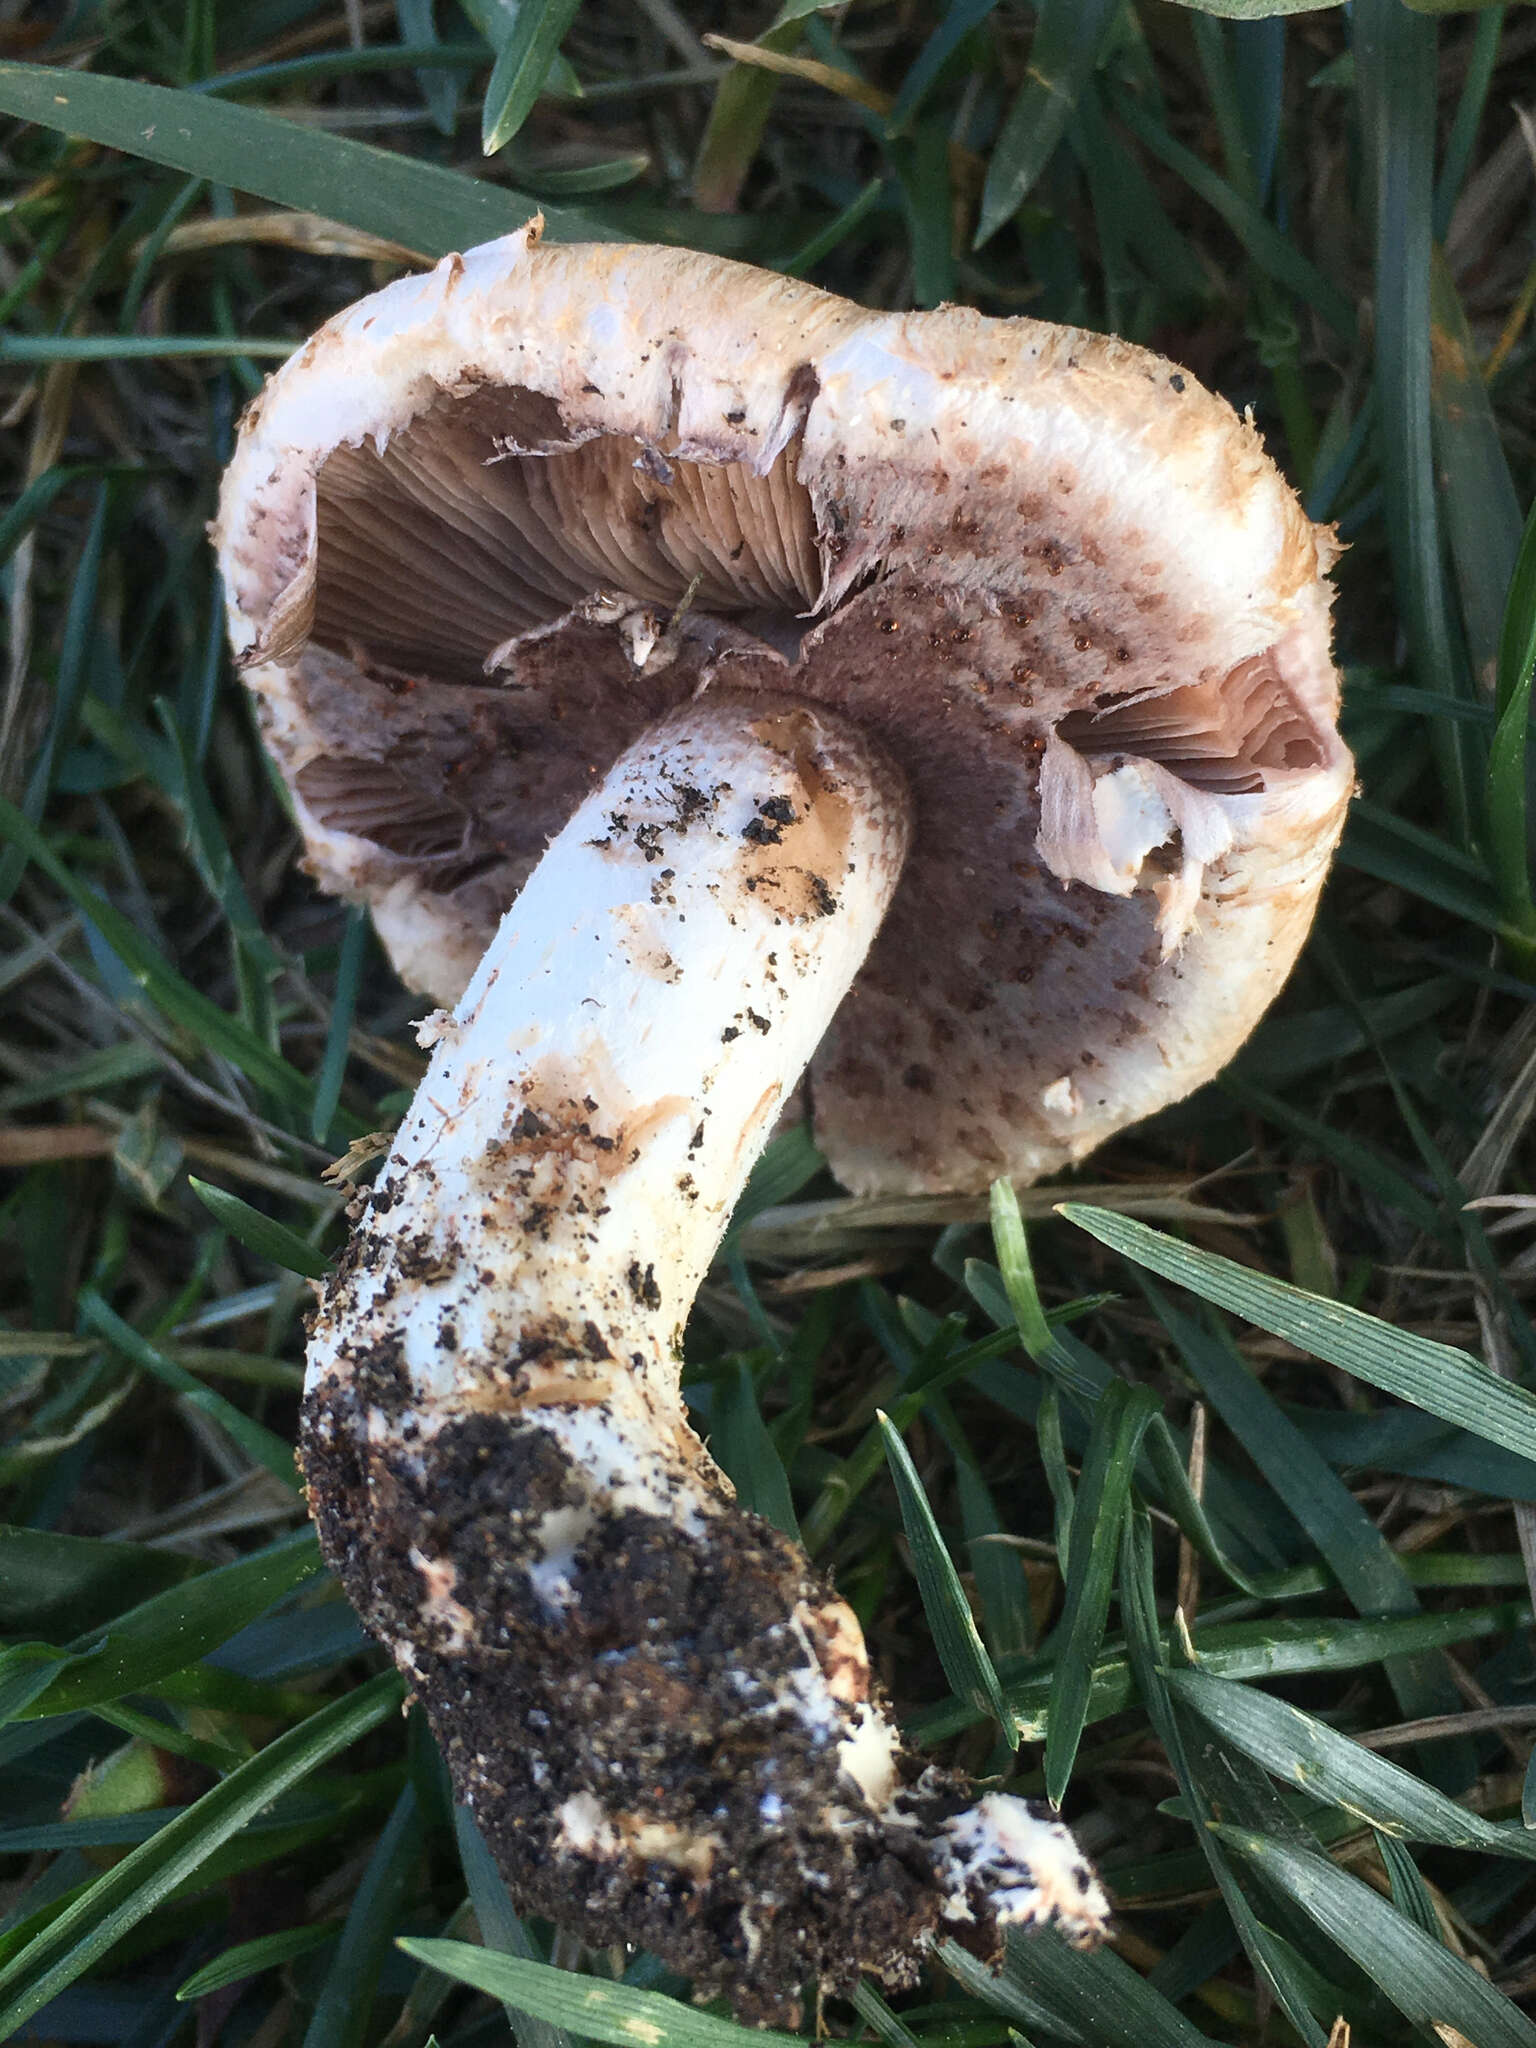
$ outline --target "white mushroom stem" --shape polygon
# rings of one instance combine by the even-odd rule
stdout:
[[[712,695],[668,716],[622,757],[557,838],[506,918],[453,1017],[432,1019],[435,1055],[317,1317],[310,1354],[304,1455],[316,1520],[352,1597],[425,1701],[454,1772],[524,1906],[574,1924],[591,1940],[641,1940],[701,1981],[725,1980],[746,2012],[772,2017],[806,1977],[909,1971],[916,1938],[939,1924],[969,1923],[987,1944],[1000,1921],[1056,1918],[1077,1937],[1098,1931],[1105,1901],[1063,1829],[1005,1798],[970,1805],[954,1781],[916,1769],[875,1700],[858,1622],[790,1542],[732,1505],[730,1488],[688,1426],[678,1381],[682,1326],[730,1211],[773,1120],[862,962],[899,878],[908,832],[907,794],[895,769],[847,723],[793,699]]]
[[[328,1312],[315,1332],[310,1378],[326,1376],[369,1318],[399,1332],[414,1392],[434,1405],[478,1400],[528,1364],[530,1331],[597,1328],[612,1359],[583,1361],[583,1378],[610,1376],[623,1397],[676,1404],[681,1327],[751,1164],[872,943],[903,866],[908,808],[897,772],[845,724],[786,699],[763,705],[709,697],[664,720],[618,761],[561,832],[509,911],[457,1008],[422,1027],[435,1054],[376,1186],[374,1230],[386,1206],[390,1238],[413,1243],[425,1232],[454,1270],[415,1281],[407,1299],[384,1264],[351,1280],[345,1322]]]

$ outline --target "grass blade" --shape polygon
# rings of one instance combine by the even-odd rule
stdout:
[[[717,1260],[724,1260],[737,1244],[744,1229],[756,1216],[791,1200],[796,1193],[825,1168],[825,1161],[816,1148],[807,1122],[791,1128],[769,1142],[756,1162],[732,1213],[730,1223],[716,1253]]]
[[[1342,1946],[1408,2019],[1435,2032],[1450,2026],[1482,2048],[1536,2048],[1536,2027],[1482,1976],[1364,1884],[1339,1869],[1326,1857],[1218,1823],[1216,1832],[1270,1884],[1304,1908],[1332,1940]]]
[[[1146,1441],[1149,1472],[1140,1482],[1162,1492],[1162,1502],[1182,1531],[1206,1559],[1241,1589],[1249,1590],[1250,1578],[1219,1537],[1204,1503],[1195,1497],[1185,1471],[1183,1452],[1165,1417],[1159,1412],[1153,1419]],[[1050,1349],[1043,1361],[1057,1383],[1090,1408],[1113,1377],[1108,1367],[1068,1333],[1060,1336],[1046,1324],[1043,1341],[1038,1330],[1035,1338]],[[1039,1410],[1024,1417],[1035,1424],[1055,1508],[1060,1561],[1065,1571],[1073,1488],[1062,1455],[1059,1410],[1054,1389],[1040,1397]],[[973,1259],[965,1264],[965,1285],[1001,1329],[1020,1309],[1006,1296],[1000,1273]],[[1207,1493],[1212,1496],[1224,1490],[1227,1484],[1218,1467],[1208,1472]],[[1015,1293],[1028,1310],[1023,1269],[1015,1265]],[[1017,1260],[1017,1246],[1010,1237],[1008,1258]],[[1027,1289],[1033,1291],[1033,1277],[1027,1276]],[[975,1383],[984,1385],[984,1368]]]
[[[977,1629],[958,1574],[941,1535],[917,1472],[901,1438],[883,1411],[875,1411],[897,1495],[923,1606],[947,1680],[956,1694],[996,1719],[1010,1748],[1018,1746],[1019,1732],[991,1659]]]
[[[230,101],[121,78],[28,64],[0,63],[0,109],[11,116],[116,149],[303,211],[316,212],[435,258],[511,231],[542,209],[547,233],[554,239],[602,239],[598,224],[569,208],[541,208],[523,194]]]
[[[188,1185],[220,1226],[245,1247],[284,1269],[317,1281],[325,1278],[330,1259],[292,1229],[269,1217],[232,1193],[189,1175]]]
[[[1118,0],[1040,0],[1026,81],[1009,110],[990,158],[974,245],[979,249],[1018,211],[1068,128],[1081,89],[1091,73],[1118,11]]]
[[[288,1963],[333,1939],[338,1931],[338,1922],[322,1922],[311,1926],[292,1928],[235,1945],[193,1973],[176,1989],[177,2002],[191,2002],[266,1970]]]
[[[655,1993],[507,1956],[455,1941],[410,1938],[396,1945],[414,1960],[573,2033],[624,2048],[742,2048],[755,2041],[765,2048],[788,2048],[798,2037],[774,2030],[746,2028]]]
[[[485,1949],[535,1963],[543,1961],[513,1908],[510,1896],[470,1810],[461,1806],[454,1809],[454,1829],[461,1865]],[[572,2048],[572,2038],[564,2029],[511,2006],[503,2006],[519,2048]]]
[[[1510,946],[1520,971],[1530,973],[1536,965],[1536,910],[1531,891],[1528,815],[1528,746],[1533,678],[1536,674],[1536,510],[1534,506],[1522,537],[1509,587],[1498,647],[1496,688],[1499,717],[1489,757],[1486,799],[1486,826],[1489,863],[1504,915],[1518,935]]]
[[[175,1389],[186,1402],[218,1423],[251,1459],[292,1490],[300,1489],[291,1443],[244,1413],[225,1397],[208,1388],[119,1317],[94,1289],[86,1288],[80,1296],[81,1318],[135,1365]]]
[[[1021,1343],[1032,1358],[1038,1361],[1051,1352],[1054,1341],[1035,1283],[1025,1230],[1015,1189],[1005,1178],[992,1182],[989,1199],[991,1229],[1004,1289],[1017,1323]]]
[[[62,490],[85,477],[99,478],[114,473],[93,465],[55,465],[27,484],[0,518],[0,564],[7,563],[20,542],[46,514]],[[132,474],[132,470],[122,470],[116,474]]]
[[[335,989],[324,1054],[316,1074],[309,1135],[317,1142],[324,1142],[336,1112],[345,1075],[351,1031],[355,1020],[357,996],[367,942],[369,920],[365,909],[355,904],[348,911],[337,967]]]
[[[1106,118],[1099,79],[1090,77],[1082,92],[1068,138],[1089,185],[1104,263],[1107,300],[1113,305],[1112,272],[1119,267],[1134,281],[1145,275],[1174,299],[1200,309],[1214,293],[1214,279],[1164,209],[1136,154],[1128,147],[1119,129]]]
[[[712,1414],[711,1444],[715,1454],[735,1486],[742,1506],[766,1519],[797,1543],[799,1531],[787,1475],[773,1439],[763,1420],[750,1365],[738,1357],[716,1384]]]
[[[1391,1657],[1473,1640],[1485,1640],[1528,1623],[1532,1611],[1526,1602],[1505,1602],[1495,1606],[1372,1620],[1300,1620],[1283,1615],[1260,1623],[1225,1623],[1198,1627],[1194,1641],[1203,1668],[1228,1679],[1270,1679],[1365,1668]],[[1007,1659],[1000,1674],[1024,1740],[1044,1739],[1054,1702],[1054,1665],[1036,1658],[1022,1671]],[[1132,1695],[1131,1673],[1123,1653],[1112,1645],[1098,1660],[1092,1672],[1088,1719],[1090,1723],[1122,1710]],[[975,1723],[979,1714],[969,1703],[951,1699],[911,1715],[907,1726],[914,1739],[930,1746]]]
[[[1468,697],[1470,684],[1453,638],[1444,579],[1431,426],[1432,409],[1430,273],[1436,128],[1436,27],[1393,0],[1358,0],[1354,12],[1354,55],[1376,216],[1375,285],[1375,397],[1385,516],[1394,579],[1417,680],[1423,687]],[[1464,846],[1472,840],[1475,749],[1464,726],[1438,720],[1431,731],[1454,834]]]
[[[1503,910],[1481,862],[1364,798],[1355,800],[1338,854],[1342,863],[1413,893],[1454,918],[1499,933],[1503,928]]]
[[[1405,1171],[1382,1157],[1378,1149],[1337,1128],[1330,1120],[1308,1115],[1284,1100],[1256,1086],[1239,1072],[1223,1075],[1219,1084],[1235,1103],[1303,1138],[1352,1181],[1409,1219],[1415,1228],[1432,1237],[1444,1237],[1451,1228],[1442,1210],[1412,1182]]]
[[[1390,1881],[1393,1903],[1422,1931],[1437,1942],[1443,1938],[1432,1898],[1410,1854],[1401,1841],[1376,1831],[1374,1837],[1376,1848]]]
[[[1155,1396],[1146,1388],[1132,1388],[1115,1379],[1098,1401],[1073,1507],[1065,1601],[1059,1633],[1061,1649],[1055,1673],[1044,1763],[1047,1797],[1059,1807],[1067,1785],[1089,1709],[1094,1667],[1103,1639],[1133,1472],[1146,1429],[1158,1410]]]
[[[1326,1800],[1385,1834],[1457,1849],[1474,1850],[1536,1862],[1536,1836],[1521,1825],[1496,1826],[1451,1800],[1384,1756],[1368,1750],[1307,1713],[1265,1693],[1212,1676],[1199,1668],[1168,1672],[1169,1689],[1242,1752],[1309,1797]]]
[[[168,700],[161,697],[154,705],[175,767],[163,779],[180,810],[188,850],[211,896],[219,904],[243,969],[266,990],[283,965],[255,913],[228,842],[189,732]]]
[[[40,749],[27,780],[23,809],[34,823],[41,817],[52,785],[56,762],[73,734],[84,692],[97,602],[99,573],[110,498],[106,481],[98,484],[94,510],[74,570],[59,655],[52,714]],[[11,845],[0,859],[0,895],[9,898],[26,863],[21,848]]]
[[[486,156],[494,155],[517,133],[540,95],[550,67],[579,10],[580,0],[520,0],[510,32],[501,46],[485,94],[482,118],[482,150]]]
[[[726,69],[717,87],[693,169],[692,196],[696,208],[711,215],[732,211],[761,142],[781,81],[772,71],[736,61]],[[804,30],[797,16],[776,22],[758,40],[764,51],[789,55],[800,42]]]
[[[1025,1934],[1010,1929],[1003,1968],[994,1974],[947,1937],[937,1944],[939,1959],[970,1994],[1025,2026],[1046,2026],[1070,2042],[1089,2044],[1089,2048],[1206,2048],[1211,2039],[1194,2028],[1167,2000],[1109,1948],[1088,1952],[1070,1949],[1053,1931]]]
[[[16,845],[62,889],[93,924],[139,986],[168,1017],[283,1101],[306,1107],[312,1102],[312,1084],[238,1021],[194,989],[172,969],[126,916],[73,876],[40,833],[17,807],[0,797],[0,834]]]
[[[278,1797],[397,1711],[403,1682],[392,1672],[382,1675],[283,1734],[96,1881],[0,1969],[0,2033],[12,2033],[94,1963]]]
[[[17,1717],[31,1719],[78,1711],[132,1692],[152,1692],[161,1680],[192,1665],[270,1609],[281,1598],[320,1570],[319,1548],[313,1531],[306,1528],[251,1556],[204,1572],[188,1583],[176,1585],[128,1610],[106,1627],[70,1645],[46,1691],[33,1699]],[[15,1660],[41,1646],[23,1645],[0,1654],[0,1680],[7,1676]]]
[[[1255,21],[1296,14],[1317,12],[1329,6],[1342,4],[1342,0],[1173,0],[1173,4],[1219,18],[1238,21]]]
[[[1205,1328],[1178,1313],[1149,1282],[1144,1285],[1154,1308],[1210,1402],[1322,1555],[1338,1582],[1362,1616],[1418,1613],[1419,1598],[1396,1553],[1339,1477],[1266,1391],[1224,1333]],[[1412,1719],[1458,1711],[1459,1695],[1443,1665],[1425,1659],[1391,1660],[1387,1673],[1403,1716]],[[1460,1754],[1437,1750],[1436,1772],[1448,1789],[1456,1789],[1476,1778],[1476,1752],[1457,1744]]]
[[[888,145],[888,156],[902,195],[913,262],[913,294],[916,305],[931,309],[955,297],[954,206],[950,177],[948,125],[940,116],[919,121],[911,138],[897,139]]]
[[[1438,1015],[1458,998],[1458,981],[1453,975],[1436,975],[1384,996],[1369,998],[1358,1005],[1335,1004],[1300,1013],[1292,1011],[1271,1017],[1255,1032],[1226,1074],[1273,1089],[1325,1068],[1374,1042],[1383,1044]]]
[[[887,2048],[919,2048],[916,2038],[866,1978],[855,1988],[850,2000],[854,2008],[885,2044]]]
[[[365,2037],[380,1973],[405,1902],[412,1869],[422,1849],[422,1828],[414,1785],[406,1784],[377,1843],[351,1905],[304,2038],[304,2048],[357,2048]]]
[[[1121,1580],[1127,1647],[1137,1687],[1195,1820],[1196,1837],[1241,1943],[1261,1975],[1267,1978],[1288,2018],[1308,2048],[1327,2048],[1285,1945],[1258,1918],[1209,1824],[1218,1803],[1231,1819],[1234,1800],[1243,1817],[1251,1822],[1264,1810],[1254,1788],[1243,1781],[1244,1760],[1217,1744],[1204,1744],[1198,1752],[1203,1774],[1197,1775],[1170,1692],[1170,1677],[1157,1615],[1150,1523],[1144,1510],[1134,1507],[1125,1522]],[[1208,1796],[1206,1786],[1213,1775],[1220,1780],[1219,1803]],[[1279,1803],[1269,1789],[1271,1808]]]
[[[432,63],[416,69],[416,82],[438,133],[452,137],[463,87],[463,74],[436,68]],[[395,0],[396,21],[402,45],[430,49],[439,42],[435,26],[433,0]]]
[[[932,31],[915,61],[909,66],[887,118],[886,131],[890,139],[904,134],[924,99],[959,46],[995,11],[999,0],[950,0],[942,20]]]
[[[31,1528],[0,1524],[0,1630],[13,1635],[25,1631],[46,1632],[54,1617],[70,1621],[77,1630],[117,1615],[122,1604],[180,1583],[202,1569],[198,1561],[143,1544],[98,1540]]]
[[[281,337],[165,336],[107,335],[0,335],[0,363],[41,364],[60,362],[90,362],[188,360],[234,356],[280,360],[290,355],[299,344],[296,340]]]
[[[1135,1263],[1413,1405],[1527,1458],[1536,1456],[1536,1395],[1495,1374],[1468,1353],[1392,1327],[1373,1317],[1190,1246],[1130,1218],[1068,1202],[1058,1212]]]
[[[1062,1426],[1060,1397],[1057,1387],[1052,1383],[1041,1396],[1037,1420],[1037,1445],[1052,1501],[1058,1567],[1065,1578],[1070,1569],[1073,1515],[1075,1504],[1075,1490],[1067,1463]]]
[[[1503,3],[1486,8],[1477,23],[1465,77],[1436,189],[1434,228],[1437,241],[1444,239],[1465,181],[1500,52],[1505,12]]]
[[[1433,429],[1438,481],[1473,677],[1483,700],[1494,699],[1501,620],[1521,541],[1522,521],[1520,504],[1500,437],[1486,378],[1456,285],[1438,248],[1431,263]]]
[[[966,1545],[991,1657],[1023,1653],[1033,1645],[1033,1630],[1027,1587],[1020,1560],[1006,1543],[995,1540],[1006,1532],[990,1489],[982,1475],[976,1456],[943,1396],[930,1400],[929,1415],[955,1458],[956,1485]]]
[[[1144,146],[1221,216],[1240,241],[1253,263],[1310,305],[1342,336],[1352,336],[1356,323],[1352,302],[1265,215],[1192,151],[1176,140],[1149,109],[1128,92],[1110,91],[1111,108]]]

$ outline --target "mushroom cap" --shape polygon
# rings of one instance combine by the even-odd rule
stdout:
[[[547,842],[631,739],[669,707],[716,683],[820,700],[874,731],[909,779],[915,806],[914,848],[886,925],[811,1067],[817,1135],[838,1178],[856,1191],[978,1190],[1002,1173],[1023,1182],[1059,1168],[1216,1073],[1280,987],[1305,937],[1352,786],[1329,647],[1331,533],[1310,524],[1249,422],[1164,359],[1111,337],[952,307],[921,313],[871,312],[797,281],[684,250],[540,244],[539,223],[384,288],[333,318],[274,376],[246,413],[215,526],[233,641],[323,885],[367,904],[406,982],[450,1003]]]

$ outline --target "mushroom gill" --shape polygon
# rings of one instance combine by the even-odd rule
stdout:
[[[322,462],[316,480],[318,565],[314,639],[337,651],[358,650],[373,662],[442,679],[483,680],[523,637],[551,628],[575,609],[608,600],[671,611],[683,604],[760,627],[771,644],[799,641],[798,620],[816,601],[823,583],[811,497],[797,477],[793,443],[761,475],[742,461],[695,461],[616,433],[572,442],[545,411],[528,446],[529,393],[515,389],[440,397],[380,446],[339,446]]]
[[[1275,775],[1315,770],[1324,756],[1318,733],[1286,683],[1276,647],[1237,663],[1231,670],[1171,689],[1133,693],[1107,692],[1095,706],[1069,713],[1058,727],[1060,738],[1080,754],[1091,757],[1128,754],[1156,762],[1199,790],[1227,795],[1259,793]]]
[[[306,805],[331,827],[372,841],[400,858],[414,863],[461,862],[475,831],[470,814],[441,795],[414,785],[407,774],[382,761],[338,760],[323,755],[302,766],[295,774],[295,789]]]

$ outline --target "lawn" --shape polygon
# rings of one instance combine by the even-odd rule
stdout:
[[[298,831],[229,657],[206,529],[241,409],[314,327],[367,290],[543,214],[548,239],[660,242],[742,259],[890,310],[952,303],[1120,334],[1171,357],[1253,419],[1314,520],[1338,526],[1336,649],[1360,787],[1309,944],[1276,1007],[1225,1073],[1053,1183],[973,1197],[845,1195],[802,1126],[780,1132],[757,1167],[687,1329],[684,1385],[744,1504],[793,1527],[857,1613],[910,1743],[991,1786],[1058,1801],[1113,1898],[1105,1947],[1014,1935],[998,1975],[941,1940],[917,1989],[806,1999],[802,2035],[927,2048],[1536,2045],[1536,1248],[1536,955],[1527,746],[1536,621],[1536,81],[1536,9],[1384,0],[966,0],[708,8],[677,0],[89,0],[0,6],[0,439],[14,487],[1,514],[0,1028],[0,2037],[147,2048],[477,2048],[481,2042],[747,2048],[743,2028],[639,1947],[590,1948],[515,1908],[425,1726],[322,1563],[292,1461],[312,1289],[346,1241],[348,1187],[324,1169],[400,1119],[425,1066],[405,992],[363,913],[324,896],[296,865]]]

